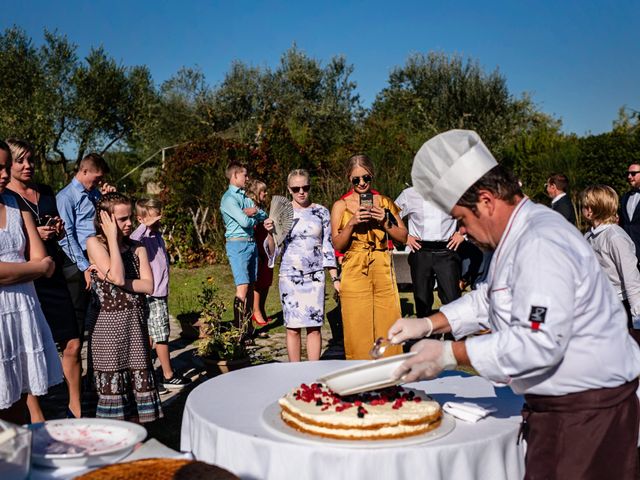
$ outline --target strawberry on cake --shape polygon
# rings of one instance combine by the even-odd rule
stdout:
[[[330,438],[349,440],[369,440],[399,438],[425,433],[440,426],[442,414],[440,405],[422,392],[397,386],[375,391],[346,396],[339,396],[322,383],[314,383],[310,385],[303,384],[280,399],[281,417],[286,424],[299,431]]]

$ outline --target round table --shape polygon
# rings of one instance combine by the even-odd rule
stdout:
[[[422,444],[374,448],[345,448],[321,439],[318,443],[300,442],[275,433],[262,422],[263,412],[284,394],[303,383],[311,383],[321,375],[359,363],[354,361],[319,361],[315,362],[265,364],[221,375],[198,386],[188,397],[184,412],[181,434],[181,451],[191,451],[196,458],[226,468],[244,479],[270,479],[277,480],[293,478],[316,479],[385,479],[418,478],[441,479],[516,479],[524,477],[524,452],[522,444],[517,445],[522,398],[512,393],[509,388],[496,388],[483,378],[458,372],[446,372],[437,379],[406,385],[426,392],[443,405],[447,401],[468,401],[493,406],[498,410],[475,424],[457,420],[453,431],[445,436]]]

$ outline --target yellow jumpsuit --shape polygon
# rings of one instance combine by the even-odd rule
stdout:
[[[369,352],[376,338],[381,337],[386,338],[388,330],[401,315],[400,304],[395,274],[392,264],[392,255],[388,248],[388,239],[383,228],[371,222],[354,227],[349,246],[345,252],[342,267],[340,296],[346,359],[370,359]],[[400,209],[387,196],[379,195],[379,207],[388,209],[397,215]],[[340,222],[339,230],[343,229],[353,215],[346,207]],[[402,352],[401,346],[389,347],[385,352],[385,356],[391,356]]]

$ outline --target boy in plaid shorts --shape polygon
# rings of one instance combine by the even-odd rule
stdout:
[[[162,205],[157,199],[141,199],[136,204],[136,213],[140,226],[130,235],[131,239],[141,242],[145,247],[147,251],[154,278],[154,290],[152,295],[147,296],[148,310],[148,330],[151,342],[155,344],[155,348],[163,373],[163,381],[158,383],[160,393],[167,393],[167,389],[180,390],[192,381],[175,373],[171,366],[168,341],[170,329],[167,297],[169,284],[169,261],[165,244],[159,229]]]

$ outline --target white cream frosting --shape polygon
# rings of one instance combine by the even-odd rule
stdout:
[[[283,418],[298,417],[290,420],[293,424],[304,425],[305,429],[330,432],[334,433],[337,428],[341,430],[345,427],[354,427],[353,431],[360,431],[369,428],[369,433],[372,428],[380,429],[393,428],[395,432],[411,431],[424,426],[425,421],[435,419],[441,410],[440,405],[420,391],[412,390],[416,397],[420,398],[419,402],[412,400],[404,400],[400,408],[393,409],[394,401],[388,401],[381,405],[361,404],[367,411],[361,419],[358,415],[358,407],[354,405],[341,411],[336,411],[337,404],[323,409],[325,405],[319,406],[314,401],[306,402],[295,398],[294,393],[299,389],[295,389],[279,400],[281,407],[289,411],[291,415],[283,411]],[[298,419],[304,419],[333,427],[323,427],[311,425]],[[333,393],[322,385],[322,391]],[[317,398],[325,399],[326,404],[328,397],[318,396]],[[388,435],[392,433],[381,433],[381,435]],[[406,394],[410,390],[404,390]]]
[[[404,437],[421,433],[432,429],[431,423],[414,425],[400,425],[386,426],[373,429],[349,428],[343,428],[337,429],[333,427],[323,427],[303,422],[284,411],[280,412],[284,420],[297,426],[301,430],[323,436],[330,437],[337,437],[357,439],[368,439],[398,437]]]

